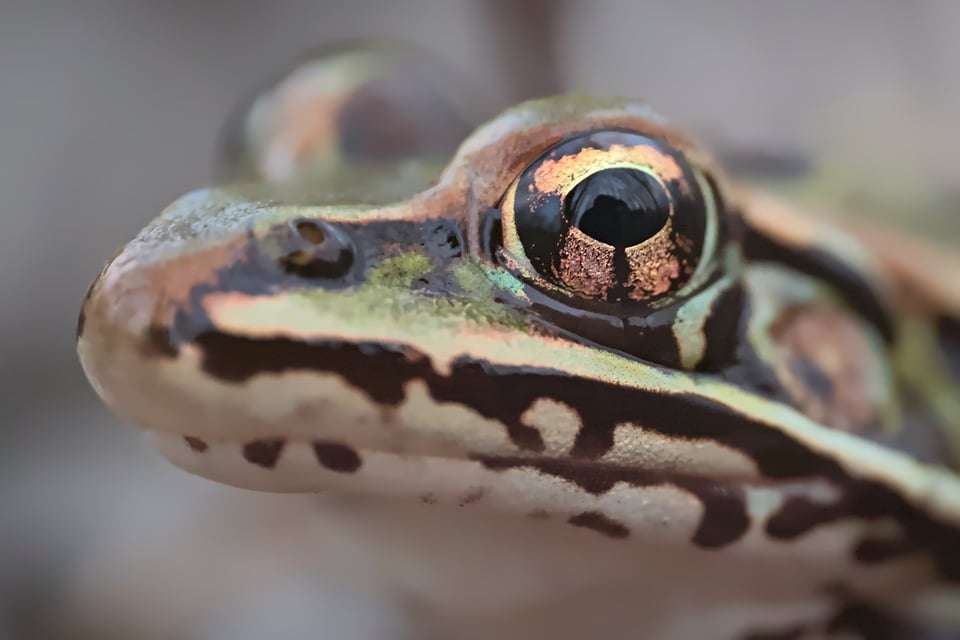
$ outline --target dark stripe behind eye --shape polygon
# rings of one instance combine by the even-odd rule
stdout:
[[[748,260],[779,263],[823,281],[835,288],[852,308],[879,331],[885,342],[892,343],[895,338],[894,324],[889,310],[883,303],[879,294],[867,278],[852,267],[828,252],[813,248],[802,249],[788,246],[747,225],[742,245]]]

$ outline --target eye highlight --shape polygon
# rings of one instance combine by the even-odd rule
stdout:
[[[504,253],[519,272],[551,292],[598,302],[653,304],[668,295],[680,291],[692,279],[699,266],[712,255],[717,236],[716,203],[708,181],[688,163],[683,155],[662,141],[629,131],[602,130],[582,134],[554,145],[527,167],[506,193],[501,206]]]

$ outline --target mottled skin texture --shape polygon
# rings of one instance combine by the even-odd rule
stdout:
[[[81,360],[98,393],[120,416],[154,433],[160,450],[176,464],[213,480],[270,491],[337,490],[488,509],[586,530],[620,545],[664,545],[695,563],[718,553],[751,560],[757,583],[776,575],[796,586],[791,597],[824,599],[821,612],[757,630],[741,626],[730,637],[810,637],[843,627],[862,633],[880,615],[911,625],[951,623],[944,608],[919,616],[917,599],[939,589],[960,589],[960,481],[956,475],[958,382],[948,360],[957,301],[930,294],[915,304],[913,280],[936,282],[941,273],[908,272],[884,256],[879,244],[730,185],[705,152],[643,105],[627,100],[571,96],[522,104],[476,130],[441,169],[431,170],[424,158],[386,165],[310,161],[310,144],[333,139],[309,127],[283,177],[192,192],[173,204],[103,269],[84,303],[77,335]],[[653,194],[636,207],[667,199],[672,204],[661,231],[635,245],[617,242],[633,215],[653,215],[650,210],[584,209],[607,227],[578,226],[565,197],[585,178],[608,169],[626,170]],[[663,575],[662,590],[682,594],[688,585]],[[748,590],[731,589],[730,602],[749,604]],[[924,370],[926,378],[904,375],[902,361]],[[704,583],[723,578],[704,570]]]

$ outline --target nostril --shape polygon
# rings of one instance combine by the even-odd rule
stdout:
[[[296,223],[295,228],[301,238],[312,244],[317,245],[322,244],[326,239],[326,235],[320,225],[313,221],[300,221]]]
[[[354,247],[348,235],[333,225],[325,222],[312,220],[300,220],[291,225],[296,234],[293,238],[293,246],[278,260],[285,272],[304,278],[315,279],[338,279],[347,275],[354,263]]]

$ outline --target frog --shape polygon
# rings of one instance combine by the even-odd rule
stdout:
[[[946,273],[960,274],[960,259],[927,243],[841,216],[802,209],[726,174],[708,150],[642,100],[571,93],[520,102],[471,130],[443,94],[395,83],[397,65],[420,70],[395,49],[312,52],[236,109],[219,144],[215,184],[179,197],[105,263],[82,303],[77,330],[78,357],[94,391],[117,416],[144,431],[159,454],[181,469],[211,481],[264,493],[334,493],[490,522],[528,527],[527,549],[576,535],[554,560],[560,566],[594,546],[645,587],[644,599],[596,615],[616,618],[623,637],[688,638],[954,637],[960,630],[960,292]],[[609,563],[559,577],[551,587],[570,598],[611,571]],[[489,563],[522,563],[526,548],[518,546]],[[579,616],[595,600],[576,597]]]

